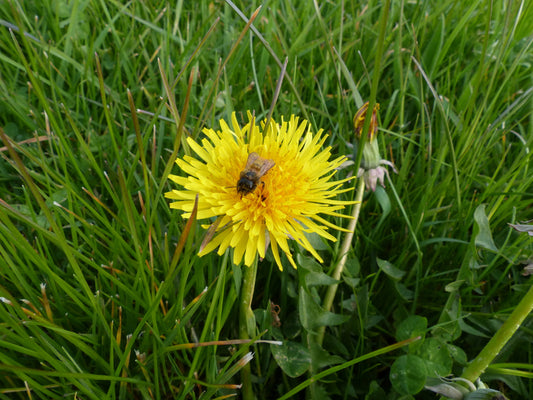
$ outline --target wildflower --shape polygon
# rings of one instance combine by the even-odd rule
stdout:
[[[185,211],[184,217],[189,219],[197,193],[199,195],[197,219],[218,218],[213,227],[215,235],[200,252],[201,256],[217,248],[220,256],[228,247],[234,249],[233,258],[236,265],[244,259],[244,263],[250,267],[258,254],[263,259],[270,242],[273,256],[278,266],[282,270],[279,248],[285,253],[292,266],[297,268],[289,248],[288,239],[293,239],[322,263],[322,259],[304,234],[315,233],[334,242],[336,238],[329,233],[326,228],[343,229],[327,221],[319,214],[345,217],[337,212],[353,202],[333,199],[339,194],[350,189],[342,189],[341,185],[345,180],[331,181],[337,169],[346,159],[342,156],[330,161],[330,148],[320,149],[325,140],[321,130],[314,136],[307,127],[307,121],[291,116],[288,122],[283,120],[280,125],[272,121],[268,128],[257,126],[254,117],[248,112],[249,122],[241,128],[233,112],[231,128],[224,120],[220,120],[221,130],[204,129],[205,138],[200,144],[188,137],[188,143],[199,159],[187,156],[176,161],[181,170],[189,176],[169,175],[170,179],[183,188],[165,193],[166,198],[176,200],[169,207]],[[253,161],[263,160],[273,164],[255,184],[243,191],[241,174],[253,152]]]
[[[358,177],[362,176],[365,181],[365,185],[375,191],[378,183],[385,188],[384,182],[384,178],[388,171],[381,165],[387,165],[392,167],[394,172],[397,172],[392,162],[381,158],[377,141],[375,139],[378,131],[377,114],[377,110],[379,110],[379,104],[376,104],[372,110],[371,119],[368,132],[368,138],[364,144],[363,151],[363,155],[361,167],[358,172]],[[357,139],[361,138],[365,123],[369,102],[366,102],[357,112],[353,120],[355,132]]]

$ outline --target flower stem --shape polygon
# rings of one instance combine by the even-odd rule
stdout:
[[[478,355],[465,369],[461,377],[470,381],[475,382],[490,364],[521,325],[524,320],[533,309],[533,286],[531,286],[527,293],[513,311],[509,317]]]
[[[257,272],[258,261],[256,256],[256,259],[250,267],[243,266],[243,277],[241,289],[240,317],[239,324],[239,334],[241,339],[248,339],[254,336],[255,326],[255,317],[252,310],[252,303],[254,291]],[[249,362],[241,369],[242,389],[242,398],[245,400],[253,400],[255,397],[253,391],[251,377],[251,367]]]
[[[349,231],[346,235],[342,244],[340,251],[341,256],[332,275],[335,280],[340,280],[348,255],[352,242],[360,211],[365,188],[364,179],[360,178],[358,182],[356,197],[355,199],[358,203],[354,205],[352,213],[352,218],[350,221],[348,228]],[[338,288],[338,284],[334,284],[329,286],[324,298],[323,307],[326,311],[330,311]],[[316,342],[317,344],[322,345],[326,326],[321,326],[318,331]]]

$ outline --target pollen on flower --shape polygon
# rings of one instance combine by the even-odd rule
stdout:
[[[249,267],[257,256],[264,258],[269,245],[279,269],[283,269],[279,249],[284,253],[292,266],[297,268],[289,247],[289,240],[294,240],[313,255],[317,260],[323,261],[304,234],[313,232],[329,240],[336,241],[335,237],[328,232],[328,228],[345,230],[325,219],[324,215],[346,217],[339,211],[353,202],[333,199],[339,194],[351,189],[342,189],[342,183],[347,180],[332,180],[339,166],[345,161],[345,157],[331,158],[330,148],[321,148],[325,140],[321,130],[315,134],[311,132],[306,121],[293,116],[279,124],[272,121],[269,129],[265,129],[264,123],[258,126],[254,117],[248,112],[249,122],[241,128],[233,112],[230,127],[224,120],[220,121],[221,130],[204,129],[205,138],[199,143],[190,138],[186,140],[197,157],[186,156],[176,161],[180,169],[181,175],[169,175],[170,179],[181,187],[165,194],[172,202],[169,207],[184,211],[184,218],[190,217],[196,195],[199,194],[197,219],[216,219],[211,238],[199,252],[203,255],[217,249],[218,254],[222,254],[229,248],[233,248],[233,262],[238,265],[242,260]],[[245,177],[246,182],[241,182],[243,170],[251,173]]]

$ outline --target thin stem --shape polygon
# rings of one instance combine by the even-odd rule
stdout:
[[[360,178],[358,182],[356,197],[355,199],[358,203],[354,205],[352,213],[352,218],[350,221],[348,228],[349,231],[346,235],[342,244],[340,252],[341,256],[332,275],[335,280],[340,280],[344,268],[347,260],[349,250],[351,246],[361,207],[363,197],[365,190],[365,186],[364,179]],[[338,288],[338,284],[334,284],[329,286],[325,296],[323,306],[326,311],[330,311]],[[321,326],[319,329],[316,342],[320,345],[322,344],[325,332],[325,326]]]
[[[533,309],[533,285],[524,297],[516,307],[508,318],[492,338],[478,355],[465,369],[461,377],[470,381],[475,382],[490,364],[521,325],[524,320]]]
[[[240,317],[239,328],[240,339],[248,339],[251,337],[255,336],[255,317],[251,308],[253,297],[257,272],[258,261],[256,256],[256,259],[250,267],[243,266],[243,279],[241,289]],[[242,387],[242,398],[245,400],[254,400],[255,398],[253,391],[251,377],[251,367],[249,362],[241,369]]]

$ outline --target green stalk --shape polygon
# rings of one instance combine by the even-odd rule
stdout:
[[[258,261],[257,256],[251,267],[243,267],[244,272],[241,290],[240,317],[239,324],[239,333],[241,339],[249,339],[255,335],[255,317],[252,310],[252,303],[254,291],[257,272]],[[251,377],[251,367],[249,362],[241,369],[242,387],[242,398],[245,400],[254,400],[255,398],[253,391]]]
[[[492,338],[478,355],[465,369],[461,377],[470,381],[475,382],[499,353],[512,336],[518,329],[524,320],[533,309],[533,286],[531,286],[526,295],[516,307],[509,317]]]
[[[339,281],[342,275],[343,270],[346,264],[348,253],[351,247],[360,212],[363,197],[365,190],[365,183],[362,177],[358,181],[357,191],[355,198],[356,203],[353,208],[352,215],[348,228],[349,232],[345,236],[340,251],[340,258],[333,272],[332,276],[335,280]],[[329,286],[325,295],[323,303],[323,307],[326,311],[330,311],[332,307],[338,287],[338,283]],[[321,326],[318,328],[317,335],[309,335],[309,344],[314,343],[318,345],[318,347],[322,347],[326,326]],[[311,378],[314,382],[310,384],[310,399],[319,399],[319,394],[317,391],[317,386],[314,380],[317,372],[312,362],[310,373],[311,373]]]
[[[349,251],[352,243],[355,230],[360,212],[363,197],[365,190],[364,178],[359,178],[355,201],[359,202],[353,206],[352,217],[348,227],[349,232],[346,235],[342,244],[340,251],[341,256],[332,275],[335,280],[340,280],[344,267],[345,267]],[[338,284],[334,284],[329,286],[324,299],[323,306],[325,310],[330,311],[338,288]],[[316,342],[321,346],[323,342],[326,326],[321,326],[318,331]]]

